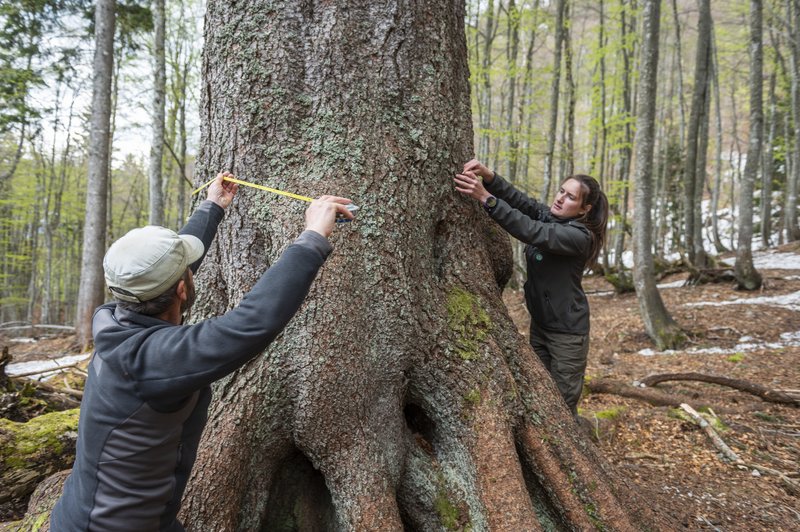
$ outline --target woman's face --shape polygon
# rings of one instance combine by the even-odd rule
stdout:
[[[591,207],[591,205],[583,205],[583,190],[581,184],[578,180],[570,178],[562,184],[555,197],[550,209],[551,214],[559,218],[572,218],[579,217],[586,213]]]

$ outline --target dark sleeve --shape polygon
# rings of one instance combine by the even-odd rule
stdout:
[[[529,197],[520,191],[499,175],[495,173],[491,183],[483,182],[487,191],[496,197],[503,200],[513,208],[519,211],[523,214],[535,220],[541,219],[543,211],[548,211],[547,207],[536,200]]]
[[[301,306],[319,269],[332,249],[326,238],[313,231],[305,231],[283,253],[244,297],[238,307],[221,316],[188,326],[158,328],[144,340],[130,361],[130,373],[137,376],[139,393],[144,401],[166,403],[180,399],[232,372],[263,351],[280,333]]]
[[[192,272],[196,273],[206,254],[216,234],[218,226],[224,215],[224,209],[212,201],[208,200],[204,200],[194,212],[186,224],[179,232],[179,234],[187,234],[195,236],[201,240],[204,246],[204,252],[200,259],[190,265]]]
[[[534,219],[511,207],[508,203],[499,199],[496,206],[491,210],[490,216],[510,234],[522,242],[536,246],[558,255],[588,256],[591,245],[591,235],[586,227],[576,222],[546,222]]]

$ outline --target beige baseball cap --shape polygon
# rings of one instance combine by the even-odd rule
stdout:
[[[150,300],[162,294],[179,280],[188,266],[203,256],[204,248],[202,241],[193,235],[180,235],[169,229],[153,225],[131,230],[125,235],[113,243],[105,255],[103,263],[105,280],[109,289],[116,298],[131,302],[142,302]]]

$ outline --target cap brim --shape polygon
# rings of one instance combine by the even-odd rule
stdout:
[[[201,258],[205,250],[202,241],[198,238],[192,235],[183,234],[179,236],[183,242],[187,253],[187,266],[192,264]]]

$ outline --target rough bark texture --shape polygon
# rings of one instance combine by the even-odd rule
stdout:
[[[758,289],[762,283],[761,274],[754,268],[752,255],[753,219],[753,194],[760,161],[763,138],[763,86],[762,5],[760,0],[750,0],[750,40],[749,44],[750,66],[750,126],[747,158],[740,187],[739,208],[739,231],[735,265],[735,271],[738,288],[750,290]]]
[[[384,2],[218,1],[208,2],[199,181],[220,169],[230,169],[241,178],[312,196],[330,192],[353,198],[362,208],[355,222],[339,227],[333,236],[334,251],[315,282],[306,304],[266,354],[218,384],[181,517],[189,530],[440,530],[470,527],[474,530],[534,530],[546,528],[641,530],[653,516],[629,510],[632,500],[578,430],[551,380],[508,317],[499,294],[511,268],[508,239],[475,204],[453,193],[452,175],[470,157],[472,144],[463,1]],[[301,229],[303,204],[244,189],[230,209],[198,279],[199,313],[208,316],[230,309]]]
[[[641,315],[647,332],[659,349],[675,349],[685,340],[685,336],[667,311],[656,285],[654,260],[652,250],[652,193],[654,140],[659,44],[660,0],[646,0],[643,6],[643,36],[641,53],[638,110],[635,145],[636,155],[636,169],[634,177],[634,201],[636,206],[633,229],[634,251],[634,263],[633,278]]]
[[[104,282],[102,268],[102,261],[105,250],[106,235],[109,145],[110,141],[111,89],[115,25],[115,0],[98,0],[95,5],[95,37],[96,41],[93,66],[93,88],[86,199],[86,213],[84,225],[81,272],[77,306],[76,329],[78,340],[84,346],[91,342],[91,317],[96,307],[103,303]]]

